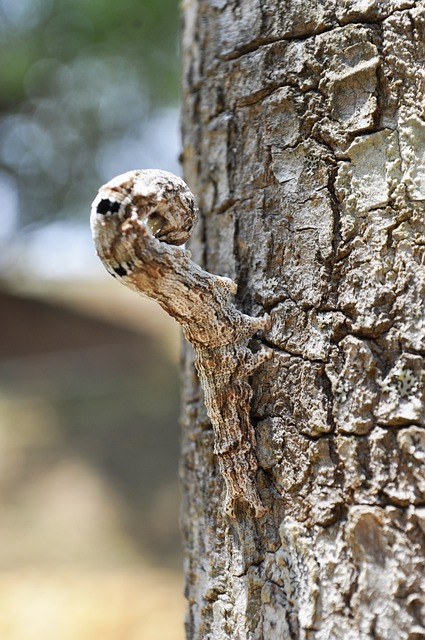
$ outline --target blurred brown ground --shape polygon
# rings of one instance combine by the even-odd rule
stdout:
[[[128,292],[111,280],[111,284],[44,283],[36,288],[22,284],[18,291],[0,291],[0,639],[5,640],[98,640],[181,640],[184,636],[180,538],[178,527],[179,491],[177,479],[179,439],[177,358],[179,337],[177,327],[155,305]]]

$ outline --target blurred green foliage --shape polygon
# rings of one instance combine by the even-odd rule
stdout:
[[[179,90],[178,22],[178,0],[34,0],[0,0],[0,187],[6,182],[18,192],[19,227],[44,223],[48,220],[87,214],[87,209],[100,183],[120,172],[135,168],[150,160],[146,140],[147,125],[154,115],[159,128],[175,127]]]

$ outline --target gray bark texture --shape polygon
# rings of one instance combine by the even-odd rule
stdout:
[[[197,198],[202,216],[190,247],[195,261],[211,272],[234,279],[238,283],[237,308],[253,316],[270,313],[273,327],[250,345],[255,350],[260,339],[275,351],[252,377],[251,421],[255,429],[259,493],[268,513],[259,519],[242,504],[233,520],[223,513],[224,485],[213,450],[213,435],[194,368],[191,347],[186,347],[183,368],[183,454],[181,472],[184,490],[183,523],[186,560],[187,636],[190,640],[265,639],[363,640],[368,638],[417,640],[425,637],[425,101],[425,2],[402,0],[185,0],[183,7],[183,161],[186,179]]]

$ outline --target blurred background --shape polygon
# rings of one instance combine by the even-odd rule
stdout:
[[[179,173],[179,14],[176,0],[0,0],[0,593],[0,639],[5,640],[181,640],[184,636],[180,538],[178,526],[179,497],[178,474],[178,328],[155,304],[138,297],[109,276],[95,256],[89,229],[89,208],[101,183],[129,169],[156,167]]]

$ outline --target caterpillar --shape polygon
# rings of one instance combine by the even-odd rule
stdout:
[[[91,228],[97,254],[110,274],[139,294],[156,300],[165,311],[180,323],[184,336],[193,346],[196,354],[195,364],[205,398],[205,404],[214,432],[214,449],[226,487],[224,510],[229,517],[236,517],[235,506],[237,502],[246,502],[259,518],[266,513],[258,491],[256,477],[258,466],[255,450],[255,434],[250,417],[250,405],[252,390],[248,378],[263,363],[272,356],[272,351],[263,345],[254,353],[248,346],[248,340],[256,333],[270,328],[270,317],[266,314],[261,317],[251,317],[238,310],[232,300],[238,288],[234,280],[209,273],[192,261],[190,252],[181,246],[188,240],[198,217],[198,208],[193,195],[183,180],[172,173],[152,169],[131,171],[116,177],[101,187],[92,205]]]

